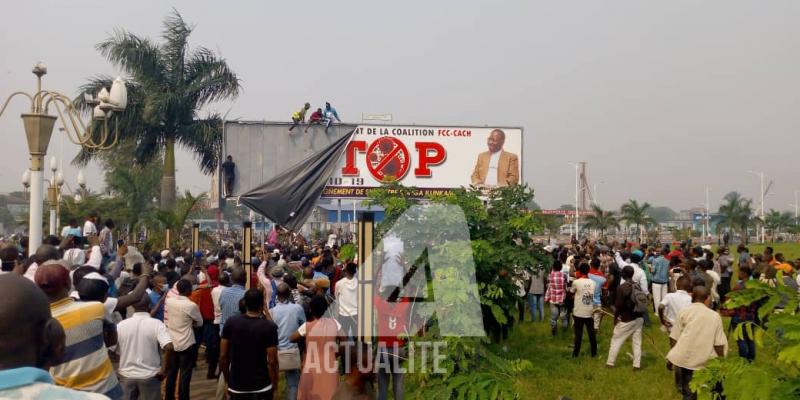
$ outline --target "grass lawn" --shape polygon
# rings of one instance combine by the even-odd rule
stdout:
[[[787,261],[792,261],[800,259],[800,243],[791,242],[791,243],[784,242],[784,243],[749,244],[747,247],[750,251],[750,255],[763,254],[765,247],[770,246],[774,249],[774,254],[783,253]],[[729,245],[729,248],[738,264],[738,253],[736,250],[737,245]],[[716,245],[714,249],[716,252]]]
[[[645,329],[643,337],[642,371],[633,371],[630,339],[622,348],[614,368],[607,368],[605,364],[613,329],[611,317],[605,315],[598,336],[598,357],[590,358],[588,338],[585,332],[581,356],[576,359],[571,358],[573,335],[572,326],[566,331],[561,329],[555,337],[551,336],[548,320],[533,323],[528,320],[520,325],[516,325],[506,345],[509,357],[528,359],[535,369],[513,383],[524,399],[558,399],[563,396],[578,400],[632,399],[637,398],[650,400],[673,399],[679,397],[674,387],[672,373],[665,368],[664,356],[669,348],[668,337],[655,326]]]

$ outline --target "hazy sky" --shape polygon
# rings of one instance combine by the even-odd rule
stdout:
[[[775,184],[774,195],[767,197],[767,208],[789,209],[800,183],[798,171],[800,84],[800,3],[796,1],[486,1],[324,1],[288,2],[266,1],[3,1],[0,6],[0,96],[4,99],[11,91],[35,89],[30,67],[39,59],[49,66],[44,87],[75,95],[77,86],[94,73],[119,73],[93,49],[116,27],[157,39],[163,18],[174,5],[196,27],[191,43],[219,50],[240,77],[245,90],[235,102],[213,107],[233,118],[283,120],[301,103],[332,101],[345,121],[358,121],[362,112],[392,113],[396,123],[519,125],[525,127],[524,174],[541,206],[554,208],[574,199],[574,170],[569,161],[588,161],[590,184],[598,183],[600,204],[616,208],[629,197],[679,209],[702,205],[705,185],[711,186],[712,209],[726,192],[737,189],[750,198],[758,195],[758,179],[744,171],[762,169]],[[6,167],[0,170],[0,191],[18,190],[29,159],[19,113],[27,108],[18,98],[0,119],[0,155]],[[179,154],[178,186],[196,191],[208,190],[210,179],[201,175],[189,154]],[[67,144],[64,149],[67,182],[75,187],[76,168],[66,165],[78,148]],[[89,168],[90,188],[102,187],[99,171]],[[54,133],[49,154],[60,154],[60,138]]]

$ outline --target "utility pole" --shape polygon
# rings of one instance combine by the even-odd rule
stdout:
[[[581,189],[580,186],[580,164],[569,162],[570,165],[574,166],[575,170],[575,221],[574,225],[575,229],[575,236],[576,240],[578,239],[579,229],[579,218],[580,196]]]
[[[705,212],[703,224],[704,238],[703,237],[704,243],[707,243],[707,237],[711,235],[710,228],[710,205],[709,194],[710,190],[708,186],[706,186],[705,191],[706,198],[705,205]]]

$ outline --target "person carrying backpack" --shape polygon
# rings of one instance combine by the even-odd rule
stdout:
[[[633,356],[633,367],[636,371],[641,368],[641,352],[642,332],[644,321],[642,317],[642,312],[637,310],[646,310],[648,306],[647,295],[633,278],[634,270],[632,266],[626,265],[622,270],[621,274],[624,281],[617,289],[615,304],[614,330],[610,345],[608,357],[606,363],[607,367],[614,367],[617,356],[622,346],[628,338],[632,338]]]

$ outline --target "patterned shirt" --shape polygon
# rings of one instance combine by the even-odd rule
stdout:
[[[548,287],[544,297],[544,301],[554,304],[563,304],[565,297],[565,281],[564,274],[560,271],[551,271],[548,277]]]
[[[45,371],[37,368],[28,367],[17,368],[0,371],[0,398],[5,399],[27,399],[50,400],[99,400],[106,399],[109,397],[99,394],[83,392],[54,385],[51,376]]]
[[[64,329],[66,334],[65,351],[61,363],[52,367],[50,371],[57,385],[88,392],[100,393],[112,398],[121,398],[122,391],[115,374],[105,345],[103,328],[105,312],[102,302],[77,302],[69,297],[50,304],[53,317],[59,321]]]

